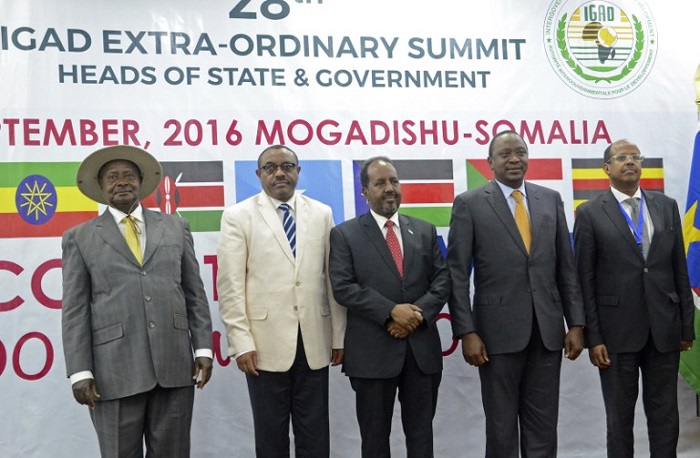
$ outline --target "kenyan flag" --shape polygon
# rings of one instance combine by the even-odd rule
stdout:
[[[177,214],[188,220],[192,232],[214,232],[219,230],[224,204],[223,161],[192,162],[161,162],[164,176],[157,190],[142,202],[145,207],[155,209],[168,214]]]

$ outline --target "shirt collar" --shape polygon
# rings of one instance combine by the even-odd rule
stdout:
[[[393,214],[391,218],[387,218],[377,213],[370,209],[371,214],[381,229],[383,228],[388,220],[391,220],[398,229],[400,227],[399,222],[399,215],[398,211]]]
[[[630,196],[622,192],[611,186],[610,189],[614,196],[618,202],[622,203],[627,199],[631,197],[637,198],[641,199],[641,189],[642,188],[638,187],[634,194]]]
[[[283,203],[284,203],[288,204],[292,212],[295,212],[296,200],[296,193],[294,193],[292,197],[289,200],[285,202],[274,198],[266,194],[272,203],[276,210]]]
[[[496,182],[506,198],[506,199],[511,196],[511,195],[514,190],[519,190],[526,200],[527,196],[525,190],[525,180],[522,181],[521,185],[517,188],[512,188],[506,185],[495,179],[493,180]]]
[[[117,224],[120,224],[123,219],[128,215],[112,206],[108,206],[108,210],[114,219]],[[141,203],[131,212],[131,216],[133,216],[138,222],[143,222],[143,209]]]

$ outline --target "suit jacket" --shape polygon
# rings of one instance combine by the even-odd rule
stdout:
[[[428,374],[442,371],[441,343],[435,322],[448,297],[450,284],[449,276],[439,246],[435,227],[424,221],[403,215],[399,216],[404,255],[404,277],[402,281],[383,234],[370,212],[336,226],[331,232],[330,275],[335,299],[348,309],[348,325],[345,340],[344,372],[349,376],[363,378],[389,378],[398,376],[402,369],[409,344],[421,371]],[[411,303],[421,307],[424,321],[407,339],[394,339],[386,329],[392,308],[399,303]]]
[[[693,324],[694,307],[688,277],[681,222],[677,205],[674,200],[658,192],[642,191],[654,229],[646,260],[638,248],[631,231],[612,192],[608,191],[578,206],[574,229],[575,251],[586,314],[586,342],[589,347],[604,343],[611,353],[640,351],[646,344],[650,331],[657,349],[661,352],[679,351],[681,340],[693,341],[694,337]]]
[[[217,286],[221,318],[227,330],[229,354],[233,356],[246,352],[257,351],[259,369],[274,372],[286,372],[295,360],[298,329],[301,328],[307,360],[313,370],[329,365],[332,348],[342,348],[345,328],[345,311],[333,300],[327,273],[329,246],[328,235],[334,223],[330,207],[300,194],[296,194],[296,258],[292,252],[279,216],[270,198],[263,192],[226,209],[223,213],[218,251],[218,265]]]
[[[68,375],[87,370],[92,371],[102,400],[112,400],[148,391],[158,384],[163,387],[191,386],[194,369],[193,349],[211,348],[212,333],[209,306],[200,276],[192,239],[187,222],[180,218],[143,209],[146,234],[146,243],[142,267],[138,263],[109,211],[92,220],[66,231],[63,237],[63,295],[62,314],[63,344]]]
[[[584,314],[580,291],[577,281],[571,242],[561,197],[556,191],[526,182],[525,186],[532,232],[531,250],[529,256],[508,204],[497,183],[493,181],[484,186],[461,194],[454,201],[449,233],[447,259],[453,286],[449,303],[455,339],[476,331],[484,342],[490,355],[522,351],[528,344],[535,316],[545,347],[550,350],[563,349],[565,333],[564,318],[569,327],[584,325]],[[470,286],[472,264],[474,272],[474,295],[472,304]]]

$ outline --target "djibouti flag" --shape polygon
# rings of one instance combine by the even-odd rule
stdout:
[[[98,215],[98,204],[82,194],[76,186],[76,174],[80,162],[4,162],[0,167],[0,238],[53,237],[61,236],[66,230]]]
[[[392,160],[400,181],[402,193],[402,200],[399,213],[419,218],[429,222],[438,227],[449,227],[452,204],[455,196],[452,160]],[[360,215],[369,211],[369,207],[365,199],[361,194],[362,187],[360,179],[360,171],[364,161],[353,161],[355,205],[356,215]]]

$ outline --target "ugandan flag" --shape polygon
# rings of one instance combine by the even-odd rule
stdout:
[[[609,179],[603,170],[603,166],[602,159],[576,159],[575,157],[572,161],[572,181],[573,189],[574,209],[576,209],[580,204],[609,189],[610,187]],[[663,158],[645,158],[642,164],[642,176],[640,182],[641,189],[664,192],[664,185],[663,162]]]
[[[224,207],[223,161],[184,161],[182,162],[160,162],[163,169],[163,177],[156,191],[141,202],[145,207],[157,210],[167,214],[177,214],[188,221],[193,232],[219,232],[221,217]]]
[[[80,162],[4,162],[0,167],[0,238],[55,237],[60,236],[66,230],[98,215],[98,203],[84,196],[76,186],[76,174]]]
[[[455,196],[452,160],[392,160],[400,180],[402,192],[402,202],[398,212],[402,214],[416,217],[429,222],[438,227],[449,227],[452,204]],[[362,187],[360,179],[360,172],[363,161],[353,161],[356,216],[365,213],[370,209],[361,193]]]
[[[526,181],[545,186],[549,188],[558,191],[561,195],[563,192],[563,181],[562,164],[561,159],[535,158],[528,159],[528,168],[525,177]],[[466,171],[467,175],[467,187],[469,190],[478,188],[484,185],[493,179],[493,171],[491,170],[487,159],[471,159],[467,161]]]

